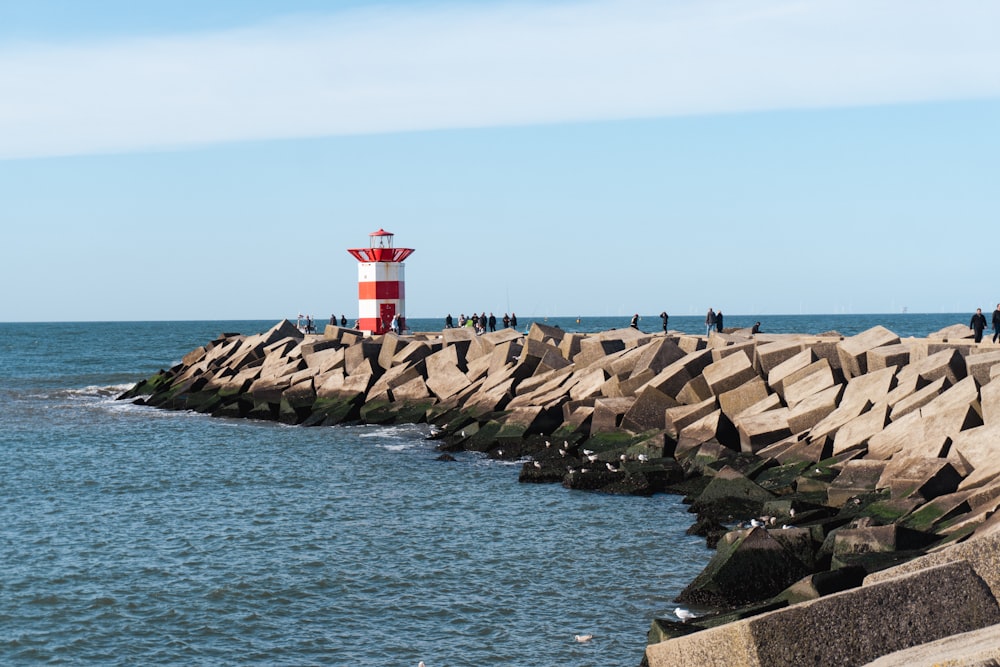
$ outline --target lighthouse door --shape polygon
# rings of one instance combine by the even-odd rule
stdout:
[[[380,303],[380,328],[379,333],[383,333],[388,330],[392,319],[396,312],[396,307],[394,303]]]

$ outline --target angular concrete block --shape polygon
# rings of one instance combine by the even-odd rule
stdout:
[[[848,450],[867,446],[868,440],[873,436],[883,431],[889,420],[889,409],[887,403],[878,403],[868,411],[848,422],[838,429],[834,437],[833,452],[835,456]]]
[[[767,446],[786,438],[792,434],[788,424],[788,408],[781,408],[738,419],[735,421],[740,439],[741,450],[746,453],[754,453]]]
[[[838,354],[845,377],[852,378],[868,373],[867,360],[867,352],[875,348],[888,345],[894,345],[900,342],[898,335],[881,326],[877,326],[842,341],[838,344]]]
[[[735,354],[706,366],[702,372],[713,394],[718,395],[736,388],[758,376],[747,355]]]
[[[768,394],[767,386],[763,379],[755,375],[750,380],[739,386],[723,393],[719,394],[718,398],[720,409],[732,420],[751,406],[762,401],[767,398]]]

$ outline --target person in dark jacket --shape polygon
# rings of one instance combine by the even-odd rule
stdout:
[[[510,323],[511,327],[515,328],[516,330],[517,326],[517,321],[516,314],[512,312],[511,314]]]
[[[639,316],[636,312],[632,318],[630,323],[630,327],[633,328],[638,329],[638,326]]]
[[[709,336],[716,323],[716,315],[711,307],[709,309],[705,318],[706,332],[706,336]]]
[[[502,320],[504,328],[508,328],[510,325],[510,317],[505,313]]]
[[[669,317],[665,310],[660,315],[662,322],[663,330],[665,334],[668,330],[668,321]]]
[[[720,333],[723,332],[723,314],[721,309],[716,312],[715,319],[715,323],[716,331]]]
[[[496,326],[497,320],[494,314],[491,312],[488,319],[489,332],[493,332],[496,330]]]
[[[445,327],[448,328],[453,328],[453,319],[450,313],[449,312],[446,316],[445,321]]]
[[[996,343],[1000,337],[1000,304],[998,304],[996,309],[992,315],[992,322],[994,333],[993,339],[993,343]]]
[[[987,321],[982,312],[981,308],[977,308],[976,312],[972,317],[970,323],[970,327],[974,332],[974,339],[977,344],[981,342],[982,338],[983,332],[987,325]]]

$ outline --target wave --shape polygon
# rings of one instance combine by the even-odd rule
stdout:
[[[41,397],[53,399],[66,398],[116,398],[120,395],[134,386],[134,382],[127,384],[121,384],[100,386],[98,385],[90,385],[79,388],[71,388],[56,390]]]

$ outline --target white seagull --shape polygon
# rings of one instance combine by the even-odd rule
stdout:
[[[750,525],[755,528],[761,527],[765,526],[763,522],[755,518],[750,520]]]
[[[594,454],[592,454],[585,457],[589,460],[587,461],[593,462],[597,460],[598,459],[598,455]]]
[[[617,472],[618,470],[610,463],[606,463],[606,466],[609,471],[613,472]]]
[[[589,456],[594,454],[594,452],[593,450],[585,449],[583,451],[584,454]]]
[[[579,635],[579,634],[574,636],[575,641],[581,643],[585,643],[591,641],[593,638],[593,634],[589,634]]]
[[[692,619],[697,618],[697,615],[690,611],[681,607],[677,607],[674,612],[678,619],[680,619],[682,623],[686,623],[688,621]]]
[[[639,454],[637,458],[641,462],[648,462],[648,456],[645,454]]]
[[[533,463],[534,467],[540,469],[542,466],[540,462],[538,461],[534,461]]]

